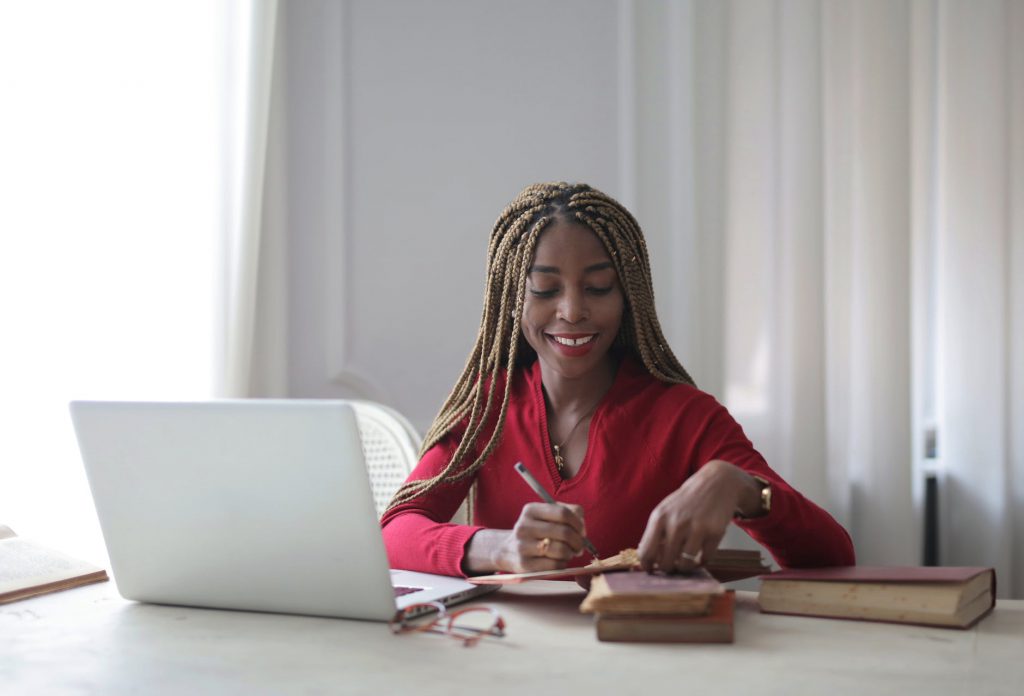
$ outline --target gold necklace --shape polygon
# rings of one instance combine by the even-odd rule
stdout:
[[[581,423],[596,410],[596,405],[588,411],[577,421],[561,444],[552,444],[552,450],[557,469],[560,475],[563,474],[563,470],[565,466],[565,461],[561,451],[567,444]]]

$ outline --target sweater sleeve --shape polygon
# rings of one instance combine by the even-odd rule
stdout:
[[[826,511],[803,496],[773,471],[747,438],[740,427],[724,407],[716,404],[707,421],[698,450],[698,464],[702,465],[714,459],[727,461],[769,482],[772,490],[771,511],[765,515],[747,520],[736,519],[735,523],[756,541],[768,549],[781,567],[814,567],[848,565],[855,565],[855,553],[851,538],[844,528]]]
[[[390,566],[394,568],[452,576],[466,577],[462,565],[465,549],[473,535],[483,527],[457,524],[450,521],[467,495],[472,481],[468,479],[455,485],[442,484],[426,494],[389,510],[381,519],[382,532]],[[409,477],[409,481],[427,479],[440,473],[448,463],[454,450],[454,444],[450,436],[427,451]]]

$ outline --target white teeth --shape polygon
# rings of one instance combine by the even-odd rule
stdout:
[[[585,344],[589,342],[595,338],[596,334],[591,335],[575,339],[567,338],[556,336],[551,336],[555,341],[563,345],[570,346],[577,346]]]

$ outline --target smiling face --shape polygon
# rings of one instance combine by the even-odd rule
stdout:
[[[602,243],[592,231],[576,223],[557,221],[542,233],[537,242],[534,259],[529,271],[523,309],[522,328],[525,339],[536,352],[544,370],[551,370],[570,380],[583,377],[594,371],[605,368],[612,358],[609,351],[619,331],[623,316],[624,298],[611,258]]]

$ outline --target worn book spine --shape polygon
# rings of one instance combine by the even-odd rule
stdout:
[[[0,594],[0,604],[4,604],[54,592],[75,588],[84,585],[108,581],[109,577],[104,569],[89,574],[67,579],[29,587]]]
[[[711,643],[732,643],[734,639],[734,614],[735,596],[733,590],[713,598],[711,613],[701,616],[675,615],[634,615],[596,614],[595,625],[598,639],[607,642]]]

